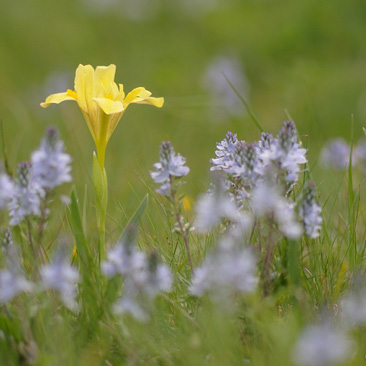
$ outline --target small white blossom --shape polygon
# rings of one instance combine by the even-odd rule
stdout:
[[[154,164],[155,171],[150,172],[151,177],[155,183],[162,184],[162,186],[156,191],[160,194],[164,195],[168,195],[171,187],[171,179],[174,179],[176,177],[181,177],[186,176],[189,172],[189,168],[185,165],[186,159],[179,154],[176,154],[171,143],[169,141],[165,142],[162,142],[160,149],[160,161]]]
[[[301,170],[300,166],[307,162],[306,155],[306,149],[301,148],[301,144],[297,142],[297,133],[295,125],[291,120],[283,123],[284,124],[278,135],[277,141],[271,145],[270,149],[263,152],[261,155],[265,165],[271,163],[278,166],[283,171],[286,173],[286,182],[291,183],[296,182],[299,174]]]
[[[30,162],[19,163],[18,174],[18,178],[15,184],[15,189],[11,199],[8,205],[9,210],[9,214],[11,218],[9,225],[14,226],[20,224],[26,216],[33,215],[40,216],[40,210],[41,198],[44,194],[44,192],[37,181],[33,179]]]
[[[0,272],[0,303],[4,304],[12,300],[14,297],[23,292],[27,292],[32,291],[33,287],[32,283],[27,280],[23,274],[18,271],[14,269],[2,269]]]
[[[356,275],[355,278],[355,282],[351,291],[341,300],[340,304],[341,314],[347,326],[366,326],[366,289],[365,280],[364,276]]]
[[[157,264],[157,257],[153,253],[150,257],[146,267],[131,273],[125,277],[124,286],[124,292],[122,297],[115,305],[115,311],[118,313],[129,313],[139,321],[145,321],[149,319],[150,309],[155,298],[159,292],[170,292],[173,281],[172,275],[168,267],[164,264]]]
[[[316,190],[315,185],[312,181],[308,181],[304,189],[303,199],[299,207],[299,214],[302,219],[304,224],[305,232],[309,237],[313,239],[319,236],[322,222],[321,209],[320,205],[316,201]]]
[[[220,142],[215,145],[217,149],[215,152],[216,158],[211,159],[211,164],[213,165],[210,169],[211,171],[218,170],[226,170],[231,167],[234,162],[234,157],[236,149],[236,146],[238,142],[237,135],[232,133],[228,131],[225,138]]]
[[[70,165],[71,161],[71,157],[65,153],[63,143],[59,138],[58,130],[54,127],[50,127],[47,131],[45,136],[38,150],[34,151],[31,158],[32,166],[32,178],[37,181],[42,188],[47,189],[52,189],[64,183],[71,181],[71,169]]]
[[[236,145],[235,153],[233,157],[234,161],[231,165],[227,170],[228,173],[233,175],[235,178],[239,178],[241,186],[248,190],[252,188],[255,184],[261,172],[262,168],[262,163],[257,152],[257,148],[256,144],[248,144],[243,141],[239,141]]]
[[[221,241],[211,254],[207,256],[200,267],[196,268],[189,291],[194,295],[200,296],[208,292],[220,301],[225,299],[227,295],[233,292],[237,292],[246,294],[255,291],[258,281],[256,274],[257,262],[253,252],[248,248],[243,248],[236,244],[232,238],[226,238]]]
[[[73,311],[78,311],[78,304],[76,300],[77,292],[77,284],[79,281],[79,274],[77,270],[67,262],[67,259],[62,255],[58,255],[54,261],[50,264],[45,265],[41,267],[40,273],[43,286],[44,289],[51,289],[59,292],[62,301],[66,307]]]
[[[335,169],[343,169],[347,167],[349,163],[350,155],[350,147],[343,138],[338,138],[330,141],[326,144],[321,153],[321,161],[325,167],[331,167]],[[353,164],[356,162],[353,158]]]
[[[155,298],[160,291],[168,291],[171,289],[173,278],[169,268],[164,264],[159,264],[157,257],[154,253],[147,257],[146,254],[137,249],[134,243],[136,236],[136,227],[130,224],[120,243],[112,250],[107,255],[107,260],[102,263],[102,271],[110,278],[120,274],[124,280],[123,295],[120,300],[116,303],[114,308],[117,313],[129,313],[138,320],[145,321],[149,318],[150,309]]]
[[[345,362],[350,358],[352,350],[352,342],[339,330],[328,324],[323,324],[319,325],[313,325],[306,328],[300,336],[295,347],[294,354],[294,360],[297,365],[302,366],[331,366]]]
[[[227,219],[232,221],[236,221],[238,217],[238,208],[227,192],[224,189],[222,182],[216,182],[214,189],[210,192],[201,196],[197,201],[196,208],[196,217],[195,226],[198,232],[204,233],[213,229],[223,219]]]
[[[125,243],[121,243],[116,245],[114,249],[113,249],[107,253],[107,259],[102,264],[102,270],[105,275],[111,278],[116,275],[120,275],[127,276],[140,271],[143,271],[146,266],[146,260],[147,262],[146,254],[142,252],[137,250],[133,244]]]
[[[366,296],[365,292],[361,292],[357,293],[353,293],[348,296],[342,301],[341,306],[345,320],[353,325],[366,325]]]
[[[277,140],[273,138],[272,134],[264,132],[263,133],[262,131],[260,140],[258,141],[256,145],[257,149],[257,152],[259,155],[264,153],[265,152],[270,150],[273,144],[277,143]]]
[[[267,216],[272,216],[278,224],[280,229],[284,235],[292,239],[300,238],[303,232],[302,227],[299,222],[296,221],[293,202],[292,202],[281,195],[278,187],[267,179],[263,181],[253,190],[251,198],[251,206],[254,212],[258,217]]]

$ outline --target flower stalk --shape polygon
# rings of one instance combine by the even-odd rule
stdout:
[[[98,247],[99,255],[99,261],[105,260],[105,228],[107,207],[108,197],[108,189],[107,176],[106,172],[105,167],[100,165],[100,161],[94,152],[93,157],[93,183],[96,201],[96,211],[98,227],[99,235],[99,243]]]

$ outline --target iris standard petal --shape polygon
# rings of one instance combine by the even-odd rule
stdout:
[[[91,120],[96,114],[96,107],[94,107],[93,95],[94,75],[94,68],[90,65],[84,65],[86,66],[80,64],[76,70],[75,77],[75,90],[78,96],[78,103],[81,109],[85,112],[91,115]]]
[[[106,93],[110,92],[111,87],[114,83],[115,74],[116,70],[116,65],[112,64],[108,66],[100,66],[96,67],[94,74],[94,96],[97,97],[101,96],[100,93],[102,90]]]

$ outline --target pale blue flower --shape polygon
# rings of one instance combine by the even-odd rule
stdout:
[[[34,151],[31,158],[32,166],[32,178],[37,181],[42,188],[47,189],[52,189],[64,183],[71,181],[71,157],[64,152],[64,147],[63,143],[59,138],[58,130],[54,127],[50,127],[46,132],[46,134],[38,150]]]
[[[226,190],[221,181],[216,181],[213,189],[207,193],[200,196],[197,201],[196,208],[196,216],[195,225],[197,232],[204,233],[214,229],[224,218],[235,222],[239,215],[237,206]]]
[[[242,247],[235,243],[233,239],[228,237],[222,240],[218,245],[204,260],[200,267],[195,270],[190,288],[190,292],[194,295],[201,296],[205,293],[209,293],[215,297],[218,301],[225,300],[230,293],[238,292],[245,294],[252,293],[256,289],[258,282],[258,278],[256,274],[257,266],[257,260],[251,249]]]
[[[301,147],[301,143],[298,142],[297,137],[297,133],[295,125],[293,121],[284,122],[283,126],[279,133],[276,142],[272,143],[270,149],[265,150],[261,155],[264,165],[271,164],[277,166],[281,171],[285,172],[285,178],[287,183],[293,183],[297,181],[299,173],[301,172],[301,166],[307,162],[306,153],[307,150]]]
[[[189,169],[186,165],[185,167],[186,159],[179,154],[175,154],[172,144],[168,141],[161,143],[160,150],[160,161],[154,164],[155,171],[150,172],[151,177],[155,183],[162,184],[162,186],[156,191],[160,194],[168,196],[171,186],[171,180],[175,178],[186,176],[189,172]]]
[[[338,138],[332,140],[328,142],[322,150],[321,155],[321,161],[325,167],[331,167],[335,169],[343,169],[347,167],[349,163],[350,155],[350,147],[343,138]]]
[[[31,168],[31,164],[27,162],[19,163],[18,172],[18,178],[15,183],[15,187],[14,192],[8,205],[10,218],[11,218],[9,224],[13,226],[20,224],[24,218],[30,215],[34,215],[39,216],[41,212],[40,209],[41,199],[44,195],[44,191],[37,181],[33,179]]]
[[[294,350],[294,354],[293,358],[296,365],[303,366],[331,366],[344,363],[350,359],[352,352],[353,344],[347,336],[340,330],[327,323],[317,325],[312,325],[305,328],[298,339]]]
[[[303,221],[306,235],[313,239],[319,236],[322,222],[321,209],[320,205],[316,202],[316,188],[314,182],[308,181],[305,186],[302,200],[299,206],[299,214]]]
[[[33,287],[32,283],[28,281],[24,275],[15,270],[9,269],[2,269],[0,272],[0,303],[4,304],[12,300],[14,297],[23,292],[27,292],[32,291]]]
[[[254,189],[252,193],[250,202],[252,210],[257,217],[261,217],[265,216],[273,218],[278,224],[280,231],[287,237],[293,239],[297,239],[302,236],[303,231],[302,226],[296,219],[295,210],[295,204],[291,201],[281,195],[279,187],[268,178],[259,183]]]
[[[57,291],[60,295],[62,301],[66,307],[73,311],[78,311],[78,304],[76,300],[77,292],[77,284],[79,281],[79,273],[77,269],[68,263],[66,256],[59,254],[53,262],[42,266],[40,272],[42,284],[44,289],[51,289]]]
[[[224,139],[220,142],[215,145],[217,149],[215,152],[216,158],[211,159],[211,164],[213,165],[210,169],[211,171],[218,170],[226,171],[227,169],[231,167],[234,162],[234,157],[236,149],[236,146],[238,142],[237,135],[232,133],[228,131]]]

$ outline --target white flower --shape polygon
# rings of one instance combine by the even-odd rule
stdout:
[[[211,159],[211,164],[213,165],[210,169],[211,171],[218,170],[226,170],[231,167],[234,162],[234,157],[236,149],[236,146],[238,142],[237,135],[232,133],[228,131],[225,138],[221,142],[216,144],[217,149],[215,152],[216,158]]]
[[[133,244],[125,244],[121,243],[116,245],[114,249],[113,249],[107,253],[107,259],[102,264],[102,270],[104,274],[111,278],[112,277],[119,274],[125,276],[130,275],[137,272],[145,269],[147,260],[145,253],[137,250]]]
[[[320,205],[316,201],[316,190],[315,185],[312,181],[308,181],[304,189],[303,198],[300,204],[299,209],[299,214],[302,219],[304,224],[305,232],[309,237],[313,239],[319,236],[322,222],[321,211],[322,211]]]
[[[160,194],[164,195],[168,195],[169,193],[172,178],[186,176],[189,172],[189,168],[185,165],[186,159],[180,155],[175,153],[173,147],[169,141],[166,142],[162,142],[160,149],[160,162],[153,164],[156,171],[150,172],[151,177],[155,183],[162,184],[162,186],[156,191]]]
[[[0,271],[0,303],[4,304],[10,301],[17,295],[23,292],[28,292],[32,290],[33,286],[22,274],[15,270],[10,270],[4,269]]]
[[[346,326],[366,326],[366,292],[365,277],[360,275],[361,274],[356,274],[355,277],[352,290],[341,300],[340,305],[341,313]]]
[[[130,273],[125,277],[124,286],[124,293],[120,300],[116,303],[114,308],[117,313],[129,313],[139,321],[145,321],[149,319],[150,309],[155,298],[159,292],[167,292],[171,290],[173,279],[172,275],[168,267],[164,264],[156,264],[156,258],[154,254],[150,259],[147,267]]]
[[[292,239],[300,238],[303,232],[302,227],[296,220],[294,209],[294,205],[292,202],[281,195],[277,186],[273,182],[269,182],[268,179],[263,181],[253,190],[251,198],[251,206],[255,214],[259,217],[272,215],[275,220],[278,224],[280,229],[284,235]]]
[[[67,259],[60,255],[50,264],[45,265],[41,267],[40,274],[44,289],[51,289],[59,292],[61,299],[66,307],[73,311],[78,311],[78,304],[76,300],[77,292],[77,284],[79,280],[79,274],[77,270],[67,262]]]
[[[9,225],[14,226],[20,224],[26,216],[34,214],[32,215],[40,216],[40,211],[41,197],[43,197],[44,193],[38,182],[33,179],[30,162],[19,163],[18,174],[18,179],[16,182],[14,192],[8,205],[9,210],[9,214],[11,218]]]
[[[341,305],[342,311],[343,309],[343,314],[346,320],[353,325],[366,325],[366,295],[364,290],[363,292],[359,292],[353,293],[348,296],[342,301]]]
[[[68,154],[64,153],[64,149],[63,142],[59,138],[58,130],[54,127],[50,127],[47,131],[45,137],[42,141],[38,150],[34,151],[31,158],[32,164],[32,177],[39,183],[42,188],[48,189],[52,189],[64,183],[71,181],[71,166],[70,168],[71,158]]]
[[[284,124],[278,135],[276,142],[272,144],[270,149],[265,150],[261,155],[264,165],[271,163],[278,166],[283,171],[286,173],[286,182],[291,183],[296,182],[301,171],[300,166],[307,162],[306,155],[306,149],[301,148],[301,144],[297,142],[297,133],[295,125],[291,120],[283,123]]]
[[[123,237],[122,242],[118,244],[114,249],[107,254],[107,260],[102,263],[102,271],[110,278],[116,275],[122,275],[124,280],[123,295],[120,300],[116,303],[114,308],[117,313],[129,313],[139,321],[144,321],[148,319],[151,306],[158,293],[162,291],[170,291],[173,280],[172,275],[168,267],[164,264],[157,263],[158,259],[154,253],[148,257],[142,252],[137,249],[134,243],[136,232],[136,226],[127,227],[127,235]]]
[[[256,290],[258,279],[256,275],[257,262],[253,252],[248,248],[243,248],[238,245],[231,238],[227,238],[222,240],[214,250],[205,259],[200,267],[195,271],[190,288],[190,292],[194,295],[201,296],[207,291],[219,300],[224,300],[227,294],[234,292],[244,293],[250,293]]]
[[[216,184],[213,191],[203,195],[197,200],[196,209],[196,215],[197,213],[195,224],[197,231],[203,233],[212,230],[223,219],[227,219],[235,222],[238,218],[238,209],[236,205],[229,195],[224,189],[222,182],[216,182]]]
[[[319,325],[313,325],[306,328],[300,336],[295,347],[294,354],[294,360],[297,365],[302,366],[332,366],[347,361],[350,357],[352,349],[352,342],[340,331],[327,324],[323,324]]]
[[[227,172],[235,177],[240,179],[240,184],[246,188],[252,188],[255,184],[262,170],[262,163],[257,152],[258,148],[257,148],[256,144],[248,144],[243,141],[239,141],[236,145],[234,156],[233,154],[234,161],[231,165],[227,170]]]
[[[322,150],[321,155],[321,161],[325,167],[331,167],[337,169],[343,169],[347,167],[349,163],[350,155],[350,147],[343,138],[338,138],[332,140],[328,142]],[[358,149],[357,156],[360,154],[361,150]],[[353,159],[353,164],[355,163],[355,159]]]

